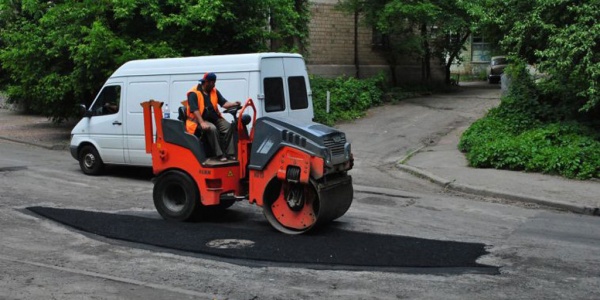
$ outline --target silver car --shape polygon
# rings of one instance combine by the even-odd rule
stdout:
[[[504,56],[495,56],[491,58],[490,66],[488,67],[487,74],[487,79],[490,84],[493,83],[499,83],[502,75],[506,66],[507,66],[507,58]]]

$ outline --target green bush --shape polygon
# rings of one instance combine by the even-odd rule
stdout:
[[[381,104],[383,100],[386,78],[382,74],[366,79],[358,79],[351,77],[326,78],[311,75],[310,80],[315,117],[314,121],[331,126],[337,121],[352,120],[364,116],[365,112],[370,108]],[[328,114],[326,109],[327,91],[330,91],[330,110]]]
[[[568,178],[587,179],[600,176],[600,136],[595,129],[573,119],[558,118],[556,112],[560,107],[548,105],[547,101],[540,101],[540,97],[546,97],[538,92],[535,85],[522,72],[513,70],[511,74],[515,79],[507,96],[503,97],[500,105],[492,110],[483,118],[475,122],[463,133],[459,145],[459,149],[464,152],[469,163],[473,167],[518,170],[551,174],[558,174]]]
[[[519,134],[515,134],[503,130],[499,127],[491,129],[488,127],[484,134],[477,134],[488,125],[497,124],[498,120],[485,118],[463,135],[461,142],[461,150],[467,151],[466,157],[472,167],[518,170],[551,174],[558,174],[568,178],[587,179],[594,177],[600,177],[600,143],[595,135],[582,125],[573,123],[558,123],[546,124]]]

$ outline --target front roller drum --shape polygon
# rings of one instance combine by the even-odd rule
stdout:
[[[332,180],[328,180],[327,183],[316,182],[311,180],[309,184],[292,183],[285,181],[281,181],[276,178],[272,179],[267,188],[266,198],[264,202],[263,210],[266,218],[273,227],[282,232],[289,234],[301,234],[317,226],[328,223],[344,215],[351,205],[353,197],[352,181],[350,176],[343,176]]]

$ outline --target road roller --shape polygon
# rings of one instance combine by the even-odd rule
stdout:
[[[235,156],[224,162],[210,157],[211,152],[208,145],[204,140],[186,132],[184,128],[185,116],[185,106],[179,107],[179,119],[163,118],[162,102],[155,100],[142,102],[144,120],[146,152],[151,154],[154,177],[153,199],[156,209],[164,219],[180,221],[197,221],[224,210],[242,200],[261,207],[268,223],[278,231],[288,234],[302,234],[312,229],[329,223],[345,214],[351,205],[353,197],[352,177],[347,173],[353,168],[353,157],[350,144],[343,132],[316,122],[299,122],[291,119],[265,116],[257,119],[255,103],[249,98],[243,105],[226,110],[233,118],[230,130],[224,139],[234,139]]]

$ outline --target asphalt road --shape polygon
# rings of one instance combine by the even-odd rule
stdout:
[[[94,236],[27,213],[26,207],[43,206],[158,217],[153,207],[151,175],[147,168],[114,168],[106,175],[98,177],[84,176],[68,152],[49,150],[0,140],[0,271],[0,299],[163,299],[167,298],[186,299],[404,299],[600,299],[600,219],[596,217],[577,215],[533,206],[446,192],[438,187],[393,169],[393,163],[423,145],[435,143],[441,136],[455,128],[467,125],[497,103],[497,89],[471,89],[457,94],[413,99],[391,106],[374,109],[367,118],[339,126],[352,142],[357,164],[352,174],[358,186],[377,187],[380,193],[356,193],[352,208],[334,225],[342,230],[409,236],[420,238],[485,244],[490,254],[479,258],[478,263],[500,267],[500,275],[472,274],[448,274],[334,270],[321,270],[277,265],[269,266],[254,266],[150,246],[145,247]],[[244,227],[244,223],[265,222],[258,207],[240,203],[230,209],[244,218],[236,226]]]

